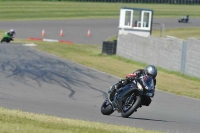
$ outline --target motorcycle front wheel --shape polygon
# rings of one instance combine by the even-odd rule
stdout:
[[[135,96],[135,100],[134,103],[130,104],[129,103],[124,105],[122,109],[121,116],[125,118],[127,118],[135,112],[133,111],[136,111],[139,107],[141,104],[141,97],[139,96]]]
[[[101,113],[104,115],[109,115],[113,113],[114,112],[113,108],[111,104],[108,100],[105,100],[102,105],[101,108]]]

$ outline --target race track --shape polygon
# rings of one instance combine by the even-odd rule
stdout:
[[[63,117],[87,120],[136,127],[140,127],[145,129],[165,131],[172,133],[198,133],[200,130],[200,117],[199,113],[200,107],[200,100],[178,96],[160,91],[157,90],[152,102],[151,106],[141,108],[129,118],[123,118],[116,112],[109,116],[105,116],[101,114],[100,107],[105,98],[109,86],[115,83],[119,80],[118,78],[78,64],[37,50],[32,47],[26,47],[19,44],[10,44],[2,43],[0,46],[0,63],[1,67],[0,80],[0,106],[12,109],[19,109],[25,111]],[[58,35],[54,37],[55,34],[59,34],[59,29],[65,25],[65,28],[72,32],[68,34],[65,31],[63,39],[71,40],[75,43],[103,44],[101,42],[108,37],[117,34],[118,19],[86,19],[84,20],[40,21],[32,21],[0,22],[0,30],[5,29],[6,30],[14,27],[17,31],[17,37],[21,38],[34,37],[41,37],[41,28],[50,29],[52,34],[47,36],[52,39],[59,39]],[[199,24],[199,19],[195,19],[191,23],[176,25],[181,27],[190,26],[196,26]],[[87,38],[87,30],[90,25],[92,37]],[[167,20],[157,19],[158,23],[167,22]],[[172,23],[173,18],[169,23],[165,23],[166,27]],[[80,27],[81,21],[83,25]],[[176,26],[172,24],[172,28]]]
[[[30,37],[41,38],[50,39],[67,40],[71,41],[75,43],[86,44],[102,44],[103,41],[108,39],[110,37],[118,35],[118,31],[119,19],[84,19],[80,20],[78,19],[75,19],[71,20],[55,20],[49,21],[45,20],[31,21],[16,21],[8,22],[4,21],[0,22],[0,30],[9,30],[10,28],[14,28],[17,32],[17,38],[26,38]],[[165,27],[165,29],[172,28],[180,28],[193,27],[200,26],[200,19],[192,18],[190,19],[189,23],[178,23],[178,19],[172,18],[174,19],[156,19],[156,17],[153,21],[153,29],[159,29],[161,28],[160,24],[163,23]],[[63,37],[59,37],[60,29],[64,30],[63,31]],[[45,37],[41,37],[42,30],[43,28],[45,32]],[[86,36],[89,28],[90,30],[91,37]]]

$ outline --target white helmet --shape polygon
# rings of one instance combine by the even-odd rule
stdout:
[[[10,32],[14,34],[15,34],[15,30],[14,29],[10,29]]]

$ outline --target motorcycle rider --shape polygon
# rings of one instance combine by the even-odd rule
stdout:
[[[108,92],[110,95],[111,100],[114,96],[116,92],[119,88],[123,87],[131,82],[132,82],[133,79],[138,78],[143,75],[147,75],[151,77],[152,77],[154,84],[154,90],[152,96],[153,97],[154,95],[156,83],[157,69],[156,67],[152,65],[147,65],[145,69],[139,69],[136,71],[130,74],[127,74],[125,79],[121,79],[119,82],[114,85],[111,86],[109,91]],[[144,104],[143,102],[143,105],[149,106],[149,105],[151,102],[151,98],[149,97],[148,96],[146,100]]]
[[[189,15],[185,15],[187,16],[184,16],[177,21],[179,22],[183,22],[187,23],[189,20]]]
[[[4,35],[10,36],[11,40],[13,41],[12,37],[15,35],[15,30],[13,29],[9,29],[11,30],[7,32],[6,31]],[[4,36],[1,41],[2,43],[4,39]]]

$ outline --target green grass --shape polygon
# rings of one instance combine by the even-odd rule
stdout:
[[[200,27],[195,27],[191,28],[186,28],[170,29],[165,29],[164,33],[165,35],[166,37],[166,35],[173,36],[177,38],[180,38],[186,40],[191,37],[194,38],[200,38]],[[161,37],[160,36],[160,30],[153,30],[152,35],[153,36]]]
[[[30,113],[24,112],[17,110],[10,110],[2,108],[0,108],[0,132],[3,133],[114,133],[112,132],[119,133],[159,133],[161,132],[145,130],[140,128],[133,128],[126,126],[119,126],[107,124],[105,124],[97,122],[91,122],[87,121],[70,119],[65,118],[60,118],[51,116],[41,115]]]
[[[164,37],[169,36],[171,36],[185,40],[187,40],[189,38],[195,38],[200,39],[200,27],[195,27],[191,28],[186,28],[170,29],[165,29],[164,33]],[[162,35],[161,36],[161,31],[159,30],[153,30],[152,32],[152,36],[161,37]],[[110,41],[117,40],[117,36],[113,36],[109,38],[108,41]]]
[[[49,2],[45,1],[0,1],[0,20],[30,20],[35,19],[33,20],[44,19],[58,19],[81,18],[91,18],[89,17],[96,18],[118,18],[119,16],[121,6],[126,7],[145,8],[154,10],[154,17],[165,17],[163,18],[172,17],[177,17],[179,18],[187,14],[194,18],[199,18],[200,16],[199,14],[200,10],[200,5],[181,5],[161,4],[150,4],[146,4],[124,3],[105,3],[101,2],[97,3],[93,2],[63,2],[53,1]]]

